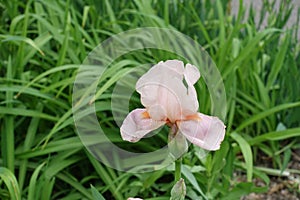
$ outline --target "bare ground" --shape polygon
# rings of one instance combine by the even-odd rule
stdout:
[[[270,183],[268,191],[265,193],[260,194],[252,193],[248,195],[241,198],[241,200],[300,200],[300,173],[299,175],[300,169],[300,150],[296,150],[298,151],[294,151],[292,155],[292,159],[288,166],[288,170],[289,169],[295,172],[296,173],[290,173],[286,176],[269,176],[270,178]],[[260,186],[264,186],[264,184],[261,180],[257,179],[252,180],[254,181],[255,185]],[[265,162],[267,163],[262,162],[261,164],[265,167],[270,167],[270,162]]]

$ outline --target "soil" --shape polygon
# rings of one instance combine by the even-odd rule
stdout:
[[[250,194],[241,198],[240,200],[300,200],[300,173],[299,175],[300,169],[300,149],[298,150],[293,152],[291,161],[288,166],[290,173],[285,175],[286,176],[269,176],[270,180],[270,184],[269,187],[268,192],[259,194],[253,193]],[[254,181],[257,186],[263,186],[264,184],[261,180],[257,179],[252,180]],[[262,162],[260,166],[269,167],[270,163],[270,162]],[[291,172],[296,172],[294,173]]]

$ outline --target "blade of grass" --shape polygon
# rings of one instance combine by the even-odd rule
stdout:
[[[268,77],[266,89],[270,90],[274,83],[278,75],[286,57],[287,52],[290,42],[290,38],[289,34],[287,34],[284,39],[283,43],[280,47],[278,53],[276,54],[274,62],[272,66],[271,67],[271,71],[268,73],[270,73]]]
[[[73,177],[64,173],[61,172],[55,176],[58,176],[56,177],[63,181],[67,183],[77,190],[78,191],[87,198],[91,200],[93,199],[92,195],[90,194],[90,190],[89,192],[86,188],[84,188],[82,184],[77,181],[76,178]]]
[[[22,42],[26,43],[31,46],[36,50],[43,56],[45,56],[45,54],[32,39],[25,37],[21,36],[5,35],[0,35],[0,37],[5,38],[0,42]]]
[[[68,47],[69,47],[69,37],[70,33],[71,19],[71,15],[69,11],[69,0],[66,3],[66,10],[64,22],[65,25],[63,34],[64,38],[63,43],[58,54],[59,55],[56,66],[60,66],[64,63]]]
[[[14,116],[10,114],[10,115],[5,116],[4,121],[4,129],[2,132],[2,137],[1,141],[2,145],[2,154],[4,161],[4,166],[6,166],[13,174],[14,172],[15,153],[15,149],[14,122]],[[13,103],[12,105],[13,99],[13,92],[11,91],[6,91],[6,107],[3,107],[3,110],[12,110],[13,108]],[[10,85],[10,81],[13,77],[13,70],[11,61],[11,57],[9,57],[9,60],[7,66],[7,79],[8,85]],[[1,113],[6,113],[2,111],[1,111]]]
[[[236,132],[234,132],[229,135],[238,143],[242,153],[245,160],[246,167],[247,173],[247,180],[248,182],[252,182],[253,172],[253,156],[250,145],[247,141]]]
[[[23,61],[25,53],[24,50],[24,42],[21,42],[20,46],[18,50],[17,55],[16,57],[19,58],[15,61],[17,61],[16,66],[16,77],[21,77],[21,75],[24,71],[24,65]],[[24,17],[23,27],[21,35],[24,38],[26,38],[27,34],[28,25],[29,21],[29,17],[30,13],[29,12],[30,6],[32,2],[32,0],[29,0],[26,4],[25,12]]]
[[[249,144],[253,145],[257,145],[260,143],[268,141],[273,141],[284,140],[286,139],[296,137],[294,138],[300,137],[300,128],[291,128],[289,129],[288,129],[280,131],[275,131],[267,133],[262,134],[257,136],[252,139],[248,140]]]
[[[235,59],[222,71],[223,79],[227,79],[225,78],[233,71],[235,71],[243,61],[245,59],[255,51],[257,51],[257,46],[259,42],[261,42],[262,39],[268,35],[273,34],[277,32],[280,32],[281,30],[273,28],[270,28],[258,33],[254,38],[249,41],[248,41],[247,45],[243,48],[241,52],[237,57],[236,59]]]
[[[41,186],[39,190],[41,191],[41,199],[46,200],[51,200],[51,195],[53,191],[53,189],[55,182],[55,178],[47,179],[47,177]]]
[[[44,118],[42,119],[47,119],[51,121],[57,121],[58,119],[57,117],[51,116],[47,114],[34,110],[25,109],[17,108],[11,108],[1,107],[0,105],[1,114],[11,115],[20,116],[37,117]],[[8,130],[9,131],[13,130],[13,125],[6,124],[9,125]],[[7,133],[9,137],[12,137],[13,134],[9,134]],[[14,121],[12,120],[7,121],[11,124],[13,123],[9,121]],[[14,152],[13,150],[9,152]],[[8,140],[7,142],[9,142]],[[12,146],[13,148],[13,145]]]
[[[29,185],[28,194],[27,200],[35,200],[38,198],[35,195],[36,191],[37,179],[40,172],[43,167],[46,163],[45,162],[41,164],[34,170],[34,171],[30,179]]]
[[[10,199],[13,200],[21,200],[21,194],[19,188],[18,183],[14,175],[9,169],[2,167],[0,167],[0,177],[4,182],[8,190],[10,195]]]
[[[25,86],[24,85],[23,89],[18,92],[15,96],[15,98],[18,98],[21,93],[22,93],[24,89],[29,87],[39,80],[51,74],[63,71],[64,70],[75,69],[79,67],[79,65],[66,65],[62,66],[56,67],[45,72],[41,74],[35,78]]]
[[[98,191],[93,185],[91,185],[91,189],[93,197],[94,200],[105,200],[105,199]]]
[[[115,198],[118,200],[120,199],[120,200],[124,199],[122,195],[119,191],[116,190],[116,186],[113,184],[113,181],[108,173],[104,167],[93,157],[87,151],[87,155],[90,161],[94,167],[94,168],[98,174],[100,178],[105,182],[103,183],[110,185],[110,190]]]
[[[257,122],[257,121],[266,117],[272,114],[280,111],[283,110],[291,108],[300,106],[300,102],[296,102],[292,103],[288,103],[276,106],[264,111],[257,114],[245,120],[237,127],[235,131],[239,131],[243,129],[253,123]]]
[[[117,23],[116,17],[114,12],[113,11],[113,10],[109,1],[107,0],[105,0],[105,3],[106,9],[108,13],[110,20],[113,24],[113,30],[115,30],[115,33],[121,32],[122,30],[122,29]]]
[[[203,198],[207,200],[208,199],[206,195],[204,194],[197,181],[194,175],[192,175],[194,174],[189,171],[191,170],[188,170],[183,164],[182,169],[182,173],[183,175],[193,186],[201,195]]]
[[[220,56],[219,61],[217,66],[222,68],[223,62],[224,64],[225,53],[229,49],[223,49],[226,47],[225,44],[225,22],[224,24],[225,19],[223,11],[223,7],[221,3],[221,1],[216,1],[216,4],[219,22],[219,36],[218,34],[219,42],[219,52]]]
[[[31,147],[35,139],[40,120],[40,118],[32,118],[27,131],[26,136],[24,143],[23,151],[28,151]],[[22,191],[26,177],[27,168],[28,160],[26,159],[23,160],[22,159],[19,168],[19,182],[20,190]],[[43,108],[43,106],[42,104],[38,104],[37,107],[37,111],[42,112]],[[28,198],[29,200],[29,197]]]

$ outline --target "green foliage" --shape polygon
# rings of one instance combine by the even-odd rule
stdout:
[[[173,166],[152,173],[132,174],[114,170],[100,163],[87,152],[76,135],[72,115],[72,97],[73,85],[78,67],[86,57],[98,44],[116,33],[139,27],[160,27],[178,30],[199,42],[208,52],[219,68],[226,88],[227,102],[226,137],[219,151],[209,153],[192,146],[183,158],[182,170],[186,185],[186,199],[236,199],[251,192],[265,192],[267,187],[258,187],[250,181],[254,178],[260,179],[268,186],[270,181],[267,175],[279,175],[285,172],[294,149],[299,148],[300,78],[300,47],[297,39],[298,27],[287,30],[282,29],[290,16],[292,5],[281,1],[280,12],[273,11],[274,5],[265,1],[261,14],[270,13],[265,30],[258,29],[263,17],[258,25],[254,23],[255,10],[251,9],[248,19],[244,20],[245,8],[240,6],[238,16],[234,17],[228,14],[228,1],[183,1],[179,0],[155,1],[84,0],[74,1],[43,0],[15,1],[2,0],[0,4],[0,138],[1,148],[0,171],[0,199],[120,199],[137,196],[149,199],[169,199],[173,180]],[[151,49],[144,52],[129,54],[115,61],[106,73],[105,78],[99,81],[99,87],[95,96],[97,115],[102,127],[109,131],[111,140],[121,146],[138,151],[152,151],[166,144],[167,137],[161,136],[132,145],[122,141],[111,114],[110,100],[113,87],[117,81],[136,67],[144,63],[153,63],[175,57],[171,53]],[[197,83],[201,113],[210,113],[210,96],[203,80]],[[258,166],[261,153],[272,158],[272,165],[267,168]],[[241,182],[234,176],[235,172],[240,172],[247,175],[247,182]],[[132,108],[139,104],[138,94],[134,94],[131,100]]]
[[[17,180],[13,173],[8,169],[3,167],[0,167],[0,176],[1,180],[3,180],[8,190],[9,197],[13,200],[19,200],[21,199],[21,195]],[[1,197],[4,198],[8,198],[7,194],[4,191],[2,194],[1,192]]]
[[[105,200],[103,196],[99,193],[95,187],[91,186],[92,193],[93,197],[94,200]]]

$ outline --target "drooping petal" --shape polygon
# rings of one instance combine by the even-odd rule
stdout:
[[[179,129],[186,138],[192,143],[204,149],[209,150],[218,150],[220,147],[220,145],[224,138],[225,134],[225,128],[226,128],[224,124],[219,118],[202,114],[203,113],[197,113],[197,115],[188,119],[189,120],[178,122],[177,124],[179,128]]]
[[[153,111],[152,107],[155,106],[160,105],[160,107],[164,108],[166,116],[160,116],[168,119],[173,122],[182,119],[186,116],[197,112],[198,107],[198,103],[197,99],[196,92],[191,83],[188,83],[193,90],[190,95],[188,88],[183,83],[185,69],[182,61],[173,60],[169,60],[165,62],[161,62],[154,66],[137,81],[136,88],[141,96],[141,101],[144,106],[149,109]],[[157,120],[159,116],[150,116]],[[196,80],[192,78],[192,82]],[[187,76],[192,77],[192,74]],[[187,70],[192,73],[191,70]]]
[[[148,133],[156,129],[165,124],[165,122],[163,121],[158,121],[151,119],[146,109],[135,109],[129,113],[123,122],[123,123],[120,129],[122,139],[131,142],[136,142],[138,141]]]

